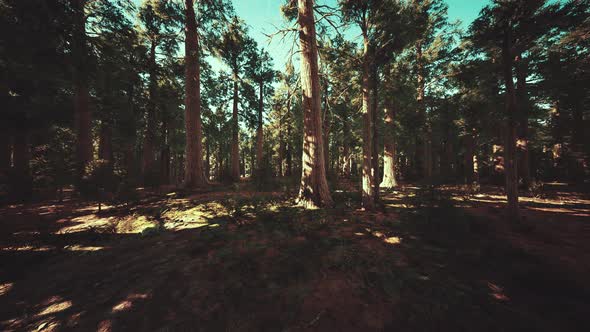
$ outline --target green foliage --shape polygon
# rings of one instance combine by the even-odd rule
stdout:
[[[50,130],[47,144],[39,145],[34,148],[30,164],[32,173],[34,186],[38,188],[52,188],[59,189],[73,182],[76,166],[74,158],[75,154],[73,149],[75,145],[75,135],[69,128],[55,127]]]

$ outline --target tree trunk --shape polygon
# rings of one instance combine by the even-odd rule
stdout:
[[[186,19],[185,32],[185,132],[186,138],[185,153],[186,157],[185,164],[185,180],[184,185],[189,188],[200,187],[204,186],[207,182],[204,175],[203,165],[201,107],[200,85],[199,38],[193,4],[193,0],[185,0],[185,15]]]
[[[384,138],[384,161],[383,180],[381,183],[381,187],[386,188],[393,188],[397,186],[396,175],[396,165],[394,133],[395,129],[394,120],[395,115],[394,112],[393,107],[390,102],[385,109],[385,132],[383,136]]]
[[[239,143],[239,134],[238,111],[238,74],[234,72],[233,80],[233,100],[232,123],[232,135],[231,158],[231,173],[232,181],[236,182],[240,180],[240,166]]]
[[[286,165],[285,176],[292,176],[292,151],[291,128],[291,111],[290,107],[291,103],[290,97],[287,101],[287,112],[286,131],[287,131],[286,135],[287,139],[286,144],[286,149],[285,153]]]
[[[256,135],[256,169],[262,170],[263,154],[263,95],[263,82],[262,79],[259,83],[259,98],[258,121],[258,125]]]
[[[170,184],[170,149],[168,135],[168,123],[167,119],[163,119],[161,131],[163,143],[163,147],[160,153],[160,170],[161,184]]]
[[[209,181],[210,177],[211,169],[211,162],[210,139],[207,139],[206,142],[206,149],[205,168],[205,175],[206,181]]]
[[[371,210],[375,208],[374,178],[372,162],[373,152],[373,124],[372,108],[370,105],[371,100],[370,89],[370,70],[369,47],[369,40],[365,30],[363,31],[364,41],[364,49],[362,75],[362,99],[363,135],[362,186],[362,201],[363,207],[367,210]]]
[[[328,101],[328,85],[326,81],[324,88],[324,108],[322,125],[323,129],[322,129],[324,140],[324,147],[323,151],[324,155],[324,159],[326,170],[326,174],[330,174],[330,166],[329,159],[330,161],[329,144],[329,138],[331,126],[330,117],[330,111]]]
[[[511,222],[517,222],[520,220],[518,202],[518,178],[516,156],[516,122],[515,117],[518,113],[512,72],[513,64],[511,38],[511,31],[507,30],[504,37],[504,43],[502,49],[504,78],[506,87],[506,107],[507,117],[504,154],[505,177],[506,183],[505,189],[506,191],[508,204],[507,209],[507,215]]]
[[[279,112],[279,141],[278,162],[278,169],[279,177],[285,176],[284,175],[284,170],[283,163],[285,156],[285,150],[286,148],[285,144],[285,140],[283,130],[283,118],[281,114]]]
[[[520,154],[519,165],[518,169],[522,178],[524,188],[528,189],[531,183],[530,164],[530,157],[528,139],[528,101],[526,79],[528,72],[528,65],[526,60],[522,58],[522,55],[519,55],[517,65],[516,63],[517,85],[516,92],[519,115],[519,126],[520,128],[517,143]]]
[[[149,95],[147,103],[147,121],[143,146],[142,171],[145,178],[153,169],[156,122],[156,104],[155,102],[157,85],[156,70],[156,44],[154,40],[152,40],[150,48],[149,61],[149,84],[148,91]]]
[[[373,50],[371,57],[373,64],[371,65],[370,80],[370,91],[372,94],[372,101],[370,104],[373,128],[372,149],[372,163],[373,183],[374,187],[373,191],[375,202],[379,200],[381,177],[380,179],[379,146],[379,135],[378,137],[379,122],[378,107],[379,109],[378,99],[379,101],[378,91],[379,85],[378,68],[375,62],[375,55]]]
[[[475,167],[474,163],[475,151],[475,138],[471,131],[468,128],[468,133],[464,136],[465,146],[464,164],[465,170],[465,184],[472,184],[475,180]]]
[[[329,206],[333,204],[326,177],[321,114],[321,101],[319,79],[318,56],[315,25],[315,20],[313,12],[314,0],[298,0],[298,16],[301,59],[301,79],[303,102],[303,130],[304,134],[303,143],[301,182],[299,196],[299,203],[306,207],[323,206]]]
[[[72,44],[72,54],[74,61],[74,100],[75,122],[77,137],[76,155],[80,174],[84,173],[85,165],[93,159],[92,136],[92,121],[89,106],[88,76],[87,69],[88,65],[86,43],[86,25],[85,6],[86,0],[71,0],[75,10],[74,25],[74,30]]]
[[[432,167],[431,130],[426,116],[425,93],[425,81],[422,47],[422,43],[418,42],[416,46],[417,76],[417,100],[419,117],[423,129],[422,134],[422,138],[418,140],[420,142],[417,146],[417,153],[421,167],[422,177],[427,178],[432,177]]]
[[[352,136],[350,123],[350,119],[348,115],[348,111],[347,110],[342,118],[343,124],[343,168],[342,172],[345,179],[350,179],[352,162],[351,155],[351,136]]]

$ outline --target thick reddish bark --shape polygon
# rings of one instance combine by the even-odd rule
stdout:
[[[200,187],[204,186],[207,182],[204,175],[202,155],[202,134],[201,111],[200,83],[199,40],[195,15],[193,4],[193,0],[185,0],[185,15],[186,19],[185,28],[185,130],[186,139],[185,152],[186,157],[185,162],[185,174],[184,185],[189,188]]]
[[[508,202],[507,211],[507,215],[510,220],[514,222],[519,221],[518,192],[518,177],[516,155],[516,130],[517,124],[516,117],[518,113],[512,70],[513,64],[511,33],[508,29],[504,38],[502,50],[504,78],[506,89],[506,111],[507,115],[504,154],[505,188]]]
[[[319,79],[318,56],[314,14],[313,13],[314,0],[298,0],[298,16],[301,59],[301,79],[303,102],[303,145],[301,182],[299,196],[299,203],[307,207],[320,206],[329,206],[333,204],[326,177],[322,129],[320,88]]]
[[[73,77],[74,87],[74,101],[75,125],[77,136],[76,153],[80,174],[84,171],[85,165],[93,159],[92,144],[92,121],[89,106],[89,96],[88,83],[87,64],[86,33],[86,16],[84,11],[86,0],[72,0],[72,4],[74,9],[74,28],[72,44],[72,54],[74,61],[74,73]]]

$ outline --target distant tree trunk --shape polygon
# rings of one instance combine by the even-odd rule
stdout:
[[[301,59],[301,81],[303,101],[303,130],[304,134],[303,143],[301,182],[299,196],[299,203],[307,207],[320,206],[329,206],[333,204],[326,177],[322,129],[321,108],[321,100],[319,79],[318,56],[314,14],[313,10],[314,0],[298,0],[298,16]]]
[[[373,191],[375,203],[379,200],[381,177],[380,179],[379,146],[379,119],[382,119],[378,114],[379,103],[378,105],[379,97],[378,93],[379,85],[378,68],[376,63],[371,64],[370,81],[370,91],[372,94],[372,101],[370,104],[373,127],[372,150],[372,164],[371,162],[373,177],[373,183],[374,187]],[[375,61],[374,51],[371,55],[373,62]]]
[[[259,99],[258,120],[258,125],[256,135],[256,169],[261,170],[263,161],[263,150],[264,146],[263,141],[263,109],[264,105],[263,96],[263,83],[262,79],[259,83]]]
[[[324,108],[322,124],[323,129],[322,129],[324,140],[324,147],[323,151],[324,155],[324,159],[326,170],[326,174],[330,174],[330,162],[329,144],[331,124],[330,117],[330,111],[328,101],[328,86],[327,81],[324,87]]]
[[[77,144],[76,148],[77,160],[80,174],[84,173],[85,165],[93,159],[92,136],[92,121],[89,106],[89,97],[87,68],[88,64],[86,42],[86,21],[85,8],[86,0],[72,0],[75,13],[74,20],[74,28],[72,44],[72,54],[74,61],[74,100],[75,124],[77,135]]]
[[[470,184],[475,181],[475,169],[474,165],[475,149],[475,139],[474,135],[470,129],[467,129],[468,131],[464,138],[465,146],[464,164],[465,170],[465,183]]]
[[[417,77],[417,99],[419,118],[423,127],[422,136],[419,140],[420,143],[417,149],[418,156],[421,163],[421,170],[423,178],[428,178],[432,176],[432,164],[431,131],[426,115],[425,94],[425,80],[423,58],[422,43],[418,42],[416,46]]]
[[[205,169],[205,175],[206,181],[209,181],[210,177],[211,169],[211,158],[210,153],[211,155],[210,148],[210,139],[207,139],[206,142],[206,150]]]
[[[389,102],[385,109],[385,132],[383,136],[384,138],[384,161],[383,180],[380,186],[384,188],[393,188],[397,186],[396,175],[396,163],[395,148],[394,133],[395,129],[394,120],[395,114],[391,102]]]
[[[231,173],[232,181],[239,181],[240,177],[240,165],[239,142],[239,134],[238,111],[238,74],[234,72],[233,80],[233,100],[232,123],[232,134],[231,157]]]
[[[222,181],[223,177],[223,151],[221,142],[219,142],[218,145],[218,150],[217,152],[218,154],[216,159],[217,163],[217,179],[220,183]]]
[[[170,149],[168,135],[168,123],[167,119],[163,119],[162,124],[161,132],[163,143],[163,147],[160,154],[160,162],[161,160],[160,170],[161,184],[170,184]]]
[[[153,39],[150,46],[149,61],[149,74],[148,95],[149,93],[147,104],[147,121],[143,145],[142,172],[145,178],[153,169],[156,122],[156,105],[155,101],[156,97],[157,82],[156,73],[156,43]]]
[[[522,178],[524,188],[528,189],[531,183],[530,164],[530,157],[528,137],[528,118],[529,116],[527,88],[526,78],[528,74],[528,65],[527,60],[523,59],[522,54],[518,56],[518,61],[516,65],[517,84],[516,93],[517,103],[519,114],[519,122],[520,128],[517,143],[521,156],[518,169]]]
[[[284,169],[283,164],[285,156],[285,151],[286,147],[285,144],[285,140],[283,130],[283,117],[280,113],[279,118],[279,136],[278,167],[279,177],[281,177],[285,175],[284,173]]]
[[[199,38],[193,4],[193,0],[185,0],[185,15],[186,19],[185,30],[185,131],[186,138],[185,153],[186,157],[185,166],[185,180],[184,185],[189,188],[200,187],[204,186],[207,182],[204,175],[203,164],[203,159],[201,109],[200,85]]]
[[[370,86],[370,69],[369,46],[369,40],[366,31],[363,31],[364,43],[364,49],[362,69],[362,106],[363,128],[362,135],[363,139],[362,182],[362,201],[363,207],[367,210],[373,210],[375,207],[375,202],[373,164],[373,120],[371,103]]]
[[[112,136],[112,125],[107,122],[103,121],[100,128],[99,143],[99,159],[108,160],[106,161],[113,162]]]
[[[288,115],[286,123],[286,131],[287,131],[286,135],[287,139],[286,146],[286,152],[285,150],[286,155],[285,157],[286,161],[286,165],[285,176],[292,176],[292,151],[291,128],[291,110],[290,108],[291,100],[290,97],[287,101],[287,115]]]
[[[348,116],[348,112],[344,114],[342,119],[343,123],[343,174],[345,179],[350,179],[352,162],[351,155],[351,148],[350,150],[351,141],[350,137],[352,136],[350,125],[350,120]]]
[[[516,99],[512,70],[513,66],[512,45],[512,38],[510,28],[508,28],[504,37],[504,41],[502,49],[504,78],[506,89],[506,109],[507,117],[505,141],[504,152],[504,162],[506,186],[505,187],[508,202],[507,213],[509,219],[513,222],[519,221],[518,190],[518,179],[516,155],[516,121],[515,117],[518,113]]]

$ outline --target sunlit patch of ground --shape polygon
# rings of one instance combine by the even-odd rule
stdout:
[[[590,271],[575,267],[588,256],[582,252],[589,246],[581,240],[589,231],[583,222],[572,222],[576,213],[587,213],[583,194],[568,196],[573,202],[558,205],[553,197],[523,199],[527,218],[538,226],[532,234],[512,233],[499,212],[505,197],[492,190],[482,192],[482,197],[463,195],[449,188],[453,221],[438,217],[436,209],[429,217],[435,221],[421,220],[419,188],[406,187],[383,195],[384,208],[374,212],[360,211],[358,202],[345,192],[336,193],[351,201],[329,210],[304,211],[278,194],[259,195],[251,192],[192,193],[151,196],[135,204],[112,207],[99,214],[94,204],[61,205],[37,219],[32,206],[10,224],[8,235],[0,245],[19,249],[0,251],[14,272],[0,282],[0,330],[9,330],[181,330],[296,331],[422,331],[437,330],[470,331],[522,330],[555,331],[590,326],[581,310],[590,302],[576,280],[566,279],[575,271],[586,281]],[[550,214],[559,223],[548,223],[545,217]]]

